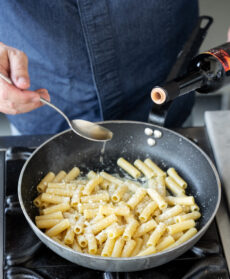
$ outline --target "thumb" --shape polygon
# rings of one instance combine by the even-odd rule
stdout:
[[[26,55],[21,51],[11,48],[8,49],[8,55],[10,64],[11,80],[12,78],[14,84],[20,89],[28,89],[30,86],[30,81],[28,71],[28,59]]]

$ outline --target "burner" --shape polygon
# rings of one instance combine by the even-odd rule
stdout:
[[[221,257],[217,257],[213,256],[211,257],[205,258],[201,260],[193,266],[192,267],[183,278],[184,279],[192,279],[190,278],[198,279],[207,278],[211,279],[218,278],[228,278],[228,274],[226,271],[226,265],[225,260]]]
[[[23,214],[18,200],[17,191],[17,183],[19,174],[22,167],[25,161],[31,154],[31,150],[26,148],[12,148],[7,150],[6,155],[7,168],[6,185],[5,194],[6,192],[5,207],[5,228],[6,232],[4,236],[5,236],[5,251],[6,249],[5,261],[7,266],[12,266],[22,264],[26,262],[31,259],[36,251],[40,248],[41,244],[40,240],[36,236],[31,230]]]
[[[210,243],[209,241],[201,240],[198,244],[191,249],[191,250],[198,258],[202,258],[206,256],[206,255],[219,254],[221,249],[220,246],[217,241],[214,241]]]
[[[31,230],[20,208],[16,208],[18,209],[11,211],[7,211],[5,226],[6,230],[5,239],[5,244],[6,254],[5,258],[7,266],[12,266],[24,263],[31,259],[34,255],[34,253],[38,251],[41,246],[41,242]]]
[[[7,269],[5,273],[5,278],[10,279],[45,279],[45,277],[43,277],[36,273],[35,271],[27,269],[28,268],[18,267],[11,267]]]
[[[180,257],[164,265],[148,270],[125,273],[114,273],[91,270],[72,263],[60,257],[40,242],[28,224],[22,212],[18,201],[17,192],[17,184],[19,175],[22,167],[25,161],[30,155],[33,149],[27,148],[11,148],[6,152],[5,163],[1,161],[3,157],[0,152],[0,166],[5,164],[5,181],[0,182],[5,185],[5,197],[4,202],[0,203],[3,212],[4,226],[0,226],[0,236],[2,228],[4,235],[4,259],[3,274],[5,279],[73,279],[77,278],[120,279],[148,279],[152,278],[163,279],[199,279],[208,278],[212,279],[216,278],[225,279],[229,279],[228,271],[226,266],[226,262],[222,251],[222,247],[217,230],[215,220],[211,225],[206,233],[198,243],[189,251]]]

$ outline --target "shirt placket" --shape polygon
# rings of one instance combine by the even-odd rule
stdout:
[[[118,104],[122,104],[123,97],[118,74],[116,54],[114,44],[113,31],[109,14],[109,10],[107,5],[106,0],[77,0],[78,7],[83,31],[88,52],[93,77],[96,89],[101,112],[101,118],[105,120],[118,119],[122,112],[122,107]]]

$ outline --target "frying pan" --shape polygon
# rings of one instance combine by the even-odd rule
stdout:
[[[114,133],[113,139],[106,143],[104,152],[103,143],[89,141],[80,137],[69,130],[63,132],[53,137],[37,148],[25,164],[20,174],[18,190],[20,204],[23,212],[32,229],[42,242],[59,255],[74,263],[90,268],[98,270],[122,272],[142,270],[154,267],[165,263],[179,256],[192,247],[200,238],[205,232],[212,221],[217,211],[220,201],[221,192],[220,183],[217,172],[211,161],[205,153],[193,143],[184,137],[168,129],[146,123],[127,121],[109,121],[100,123],[109,129]],[[82,254],[62,246],[48,237],[40,230],[36,226],[34,222],[35,217],[38,213],[37,209],[33,204],[34,198],[38,195],[36,189],[37,184],[48,171],[52,171],[56,173],[61,170],[69,171],[74,166],[78,166],[85,174],[90,170],[99,171],[103,170],[112,173],[120,173],[121,176],[124,175],[116,164],[117,159],[122,156],[131,162],[138,158],[143,160],[148,157],[155,161],[159,166],[165,170],[169,167],[174,167],[188,183],[188,194],[194,195],[196,201],[200,208],[202,216],[199,220],[197,225],[198,231],[196,235],[186,242],[177,247],[155,254],[147,256],[126,258],[118,258],[94,256],[87,254]],[[155,146],[149,146],[144,131],[146,127],[159,130],[163,133],[162,137],[158,139]]]

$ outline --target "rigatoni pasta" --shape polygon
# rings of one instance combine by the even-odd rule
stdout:
[[[187,182],[179,176],[179,175],[174,168],[169,168],[167,171],[168,175],[172,178],[173,178],[176,183],[182,188],[185,189],[187,186]]]
[[[74,167],[68,172],[62,170],[56,175],[50,171],[37,186],[38,195],[33,202],[41,214],[35,217],[35,224],[55,241],[80,253],[86,253],[106,257],[134,257],[150,255],[172,248],[186,241],[197,233],[195,221],[201,217],[198,206],[193,196],[186,195],[187,182],[182,178],[174,168],[169,168],[166,172],[158,166],[149,158],[142,161],[138,159],[134,161],[134,165],[123,158],[118,158],[117,165],[127,172],[132,178],[124,178],[102,171],[98,173],[92,170],[88,172],[83,178],[78,167]]]
[[[118,166],[120,166],[122,168],[134,178],[137,178],[141,176],[141,172],[126,160],[123,158],[119,158],[117,161]]]
[[[150,168],[145,163],[138,159],[139,160],[135,160],[134,165],[149,179],[153,177],[155,177],[155,175],[154,171]]]
[[[120,257],[124,246],[125,245],[125,241],[122,237],[118,237],[116,241],[113,249],[112,254],[111,256],[114,257]]]
[[[49,172],[41,181],[37,186],[37,191],[41,193],[45,191],[46,188],[48,183],[54,180],[55,176],[56,175],[52,172]]]

